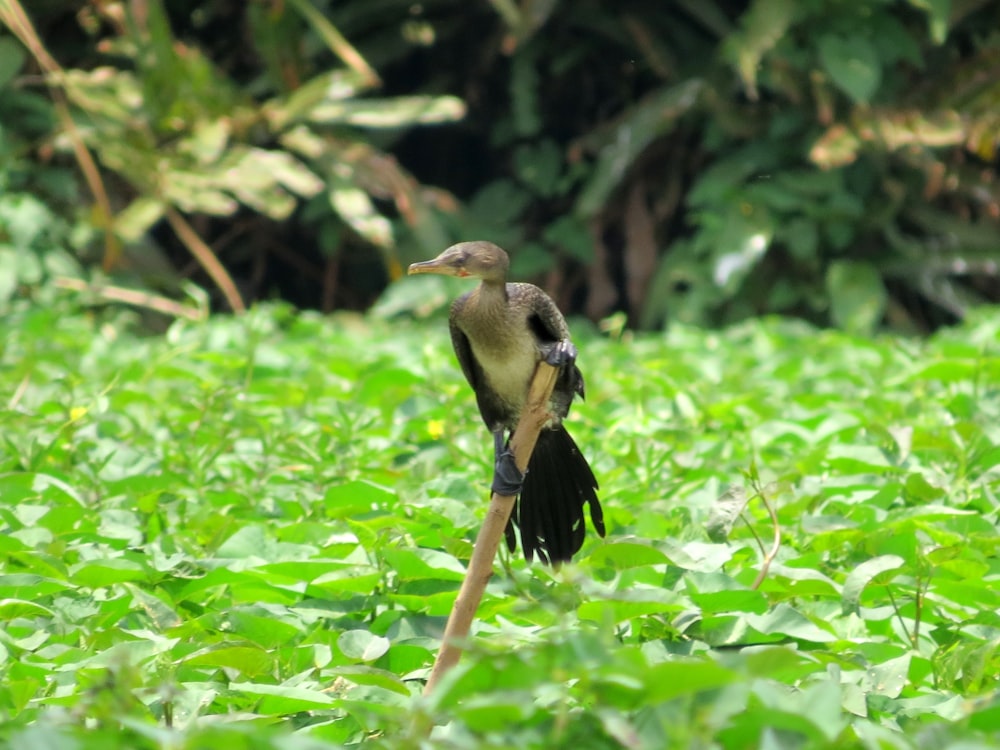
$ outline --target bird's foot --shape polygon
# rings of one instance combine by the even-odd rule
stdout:
[[[491,490],[498,495],[508,497],[516,496],[520,494],[524,479],[524,474],[517,468],[513,453],[506,447],[496,458],[495,469]]]
[[[567,339],[563,339],[554,345],[547,353],[545,359],[546,363],[554,367],[561,367],[575,362],[577,355],[577,348]]]

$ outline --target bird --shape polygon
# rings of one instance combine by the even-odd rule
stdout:
[[[409,265],[408,274],[436,274],[480,280],[479,286],[452,302],[449,315],[449,328],[453,347],[464,376],[474,392],[480,415],[493,436],[495,469],[491,488],[496,494],[518,498],[504,533],[511,554],[516,550],[515,526],[519,529],[523,554],[530,564],[536,555],[544,564],[555,565],[570,561],[583,545],[585,533],[584,505],[589,506],[590,521],[600,538],[606,536],[603,511],[597,495],[598,483],[590,466],[563,424],[575,396],[585,397],[585,379],[576,364],[577,351],[571,340],[567,322],[552,299],[541,288],[529,283],[508,283],[509,257],[503,249],[487,240],[453,244],[433,259]],[[550,416],[541,431],[524,475],[517,467],[508,443],[526,404],[529,387],[538,363],[543,360],[560,369],[548,406]]]

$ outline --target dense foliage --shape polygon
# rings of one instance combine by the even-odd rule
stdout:
[[[919,331],[962,318],[975,302],[1000,299],[997,262],[1000,196],[996,172],[1000,89],[1000,4],[992,0],[788,0],[651,2],[399,0],[316,0],[84,2],[0,3],[0,17],[17,36],[0,36],[0,183],[26,190],[72,228],[63,247],[86,260],[88,279],[100,283],[96,261],[123,283],[180,294],[179,278],[219,288],[230,307],[279,294],[301,306],[366,308],[409,260],[432,255],[454,239],[490,238],[512,249],[519,277],[543,277],[563,305],[596,319],[623,310],[632,326],[656,327],[668,319],[716,325],[764,312],[781,312],[859,332],[882,326]],[[0,205],[0,235],[7,254],[30,252],[8,223],[32,224],[38,213],[12,213]],[[17,285],[31,289],[29,273]]]
[[[339,315],[330,319],[274,307],[202,322],[177,321],[162,338],[136,338],[128,315],[76,315],[56,292],[47,306],[20,306],[6,317],[0,349],[0,440],[0,744],[16,748],[252,748],[417,747],[430,728],[434,748],[993,748],[1000,739],[1000,498],[1000,319],[994,312],[921,342],[888,337],[870,340],[775,320],[747,323],[716,334],[675,325],[666,335],[609,338],[578,331],[589,400],[573,410],[571,429],[600,477],[610,536],[588,539],[578,563],[556,571],[505,557],[486,594],[470,651],[431,699],[419,695],[485,505],[490,446],[449,349],[444,322],[408,323]],[[767,507],[775,512],[782,540],[769,569],[763,562],[775,536]]]

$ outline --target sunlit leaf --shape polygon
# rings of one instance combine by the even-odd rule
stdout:
[[[458,120],[465,116],[465,105],[458,97],[445,96],[437,97],[409,96],[383,100],[371,99],[353,99],[337,101],[325,101],[312,108],[307,115],[310,121],[321,123],[341,123],[370,128],[394,128],[422,124],[432,124]]]
[[[860,598],[863,591],[874,579],[885,573],[896,570],[904,565],[904,559],[897,555],[883,555],[865,561],[853,569],[848,575],[842,588],[842,607],[844,612],[858,612],[860,604]]]

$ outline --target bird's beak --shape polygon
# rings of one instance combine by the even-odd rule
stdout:
[[[462,267],[449,263],[443,256],[430,260],[411,264],[408,269],[408,275],[423,274],[435,274],[451,276],[464,277],[469,275],[467,271]]]

